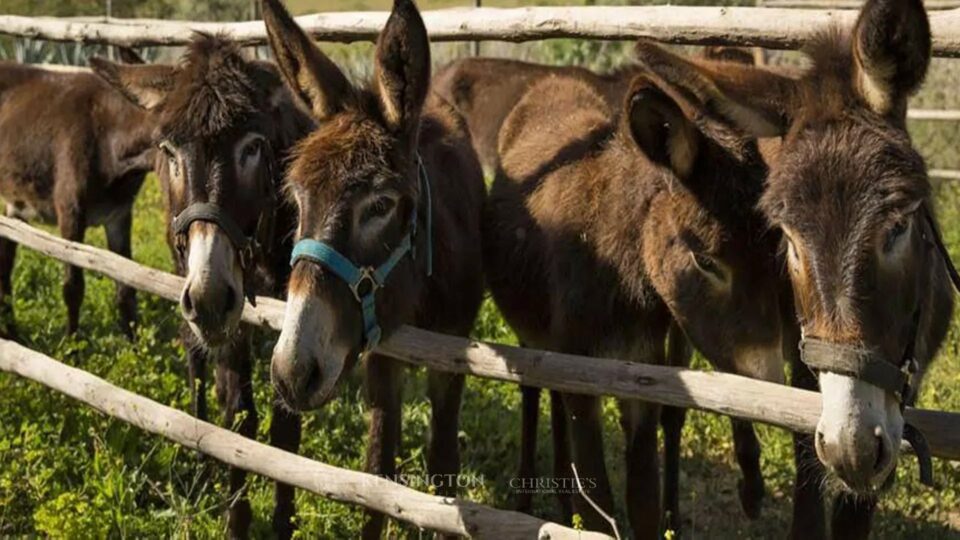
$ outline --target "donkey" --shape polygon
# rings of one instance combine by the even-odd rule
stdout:
[[[294,102],[273,64],[243,58],[239,46],[223,36],[197,34],[178,65],[122,66],[102,60],[93,61],[94,69],[157,122],[158,172],[167,197],[168,237],[178,273],[187,277],[179,305],[185,322],[180,332],[187,356],[194,415],[206,419],[206,364],[211,360],[216,361],[216,390],[226,425],[232,426],[239,417],[239,433],[255,439],[258,423],[252,388],[252,330],[239,324],[245,296],[253,303],[256,293],[283,298],[296,215],[281,193],[282,166],[295,143],[313,128],[313,122]],[[252,515],[244,490],[245,473],[239,468],[230,469],[229,492],[239,496],[227,513],[230,536],[247,537]],[[275,400],[270,435],[272,444],[295,453],[300,443],[300,419]],[[292,487],[278,483],[273,521],[274,530],[281,539],[292,536],[294,508]]]
[[[435,96],[427,97],[430,77],[429,44],[422,19],[411,0],[397,0],[376,45],[374,78],[366,89],[355,88],[298,26],[278,0],[263,1],[269,41],[288,84],[321,126],[297,146],[287,177],[287,189],[300,210],[285,319],[272,361],[272,379],[284,401],[296,410],[318,409],[333,396],[340,382],[362,356],[366,364],[366,390],[372,414],[365,469],[379,475],[393,476],[401,429],[400,363],[372,352],[382,336],[405,324],[465,337],[471,329],[482,298],[480,220],[485,191],[482,174],[464,122],[450,106]],[[428,372],[428,392],[433,407],[427,467],[439,495],[455,496],[459,463],[457,430],[464,375]],[[363,529],[364,538],[379,538],[384,516],[371,515]]]
[[[759,205],[773,226],[783,233],[789,275],[803,337],[795,384],[816,389],[818,379],[824,407],[814,437],[800,435],[796,439],[798,477],[810,471],[814,451],[831,484],[839,490],[828,522],[819,505],[818,481],[799,482],[792,534],[799,538],[828,525],[834,539],[867,537],[879,493],[892,482],[902,438],[910,441],[921,456],[921,478],[929,482],[929,463],[919,431],[904,423],[903,408],[913,402],[921,379],[945,337],[954,303],[949,282],[960,283],[942,243],[932,208],[931,190],[923,160],[912,145],[905,126],[907,99],[923,82],[931,54],[930,26],[921,0],[867,0],[852,31],[831,30],[809,47],[814,66],[797,79],[749,68],[720,72],[685,62],[652,45],[640,46],[640,58],[654,71],[710,103],[712,112],[725,116],[745,131],[760,136],[784,136],[779,158],[771,167],[769,185]]]
[[[153,127],[142,110],[133,106],[111,87],[89,72],[54,72],[40,68],[4,62],[0,64],[0,194],[6,203],[6,215],[25,220],[35,218],[58,225],[61,236],[68,240],[83,241],[87,226],[104,225],[109,250],[126,257],[131,257],[131,230],[133,201],[152,166],[154,151],[152,143]],[[16,339],[11,280],[17,245],[12,241],[0,238],[0,336]],[[81,269],[66,265],[63,286],[63,295],[67,310],[67,334],[77,332],[85,286]],[[116,295],[120,328],[128,338],[133,338],[137,309],[134,289],[117,283]],[[127,61],[139,61],[137,56],[123,55]]]
[[[484,259],[489,285],[500,309],[524,342],[535,347],[585,355],[608,356],[658,364],[665,363],[664,341],[674,320],[694,345],[720,368],[769,380],[783,379],[779,288],[782,282],[776,255],[778,239],[755,210],[766,171],[754,140],[741,136],[723,119],[705,113],[707,107],[649,72],[637,70],[620,106],[612,110],[597,89],[578,78],[548,77],[534,84],[507,117],[498,137],[499,166],[484,218]],[[632,401],[621,401],[622,423],[627,438],[627,511],[636,537],[657,536],[660,520],[659,475],[656,434],[660,406]],[[563,395],[573,460],[581,476],[592,479],[595,487],[587,494],[609,513],[613,501],[604,465],[599,400],[593,396]],[[574,503],[590,529],[608,526],[582,498]],[[753,445],[744,453],[760,451],[751,429]],[[734,421],[735,433],[745,424]]]
[[[642,68],[629,64],[609,74],[596,74],[583,68],[548,66],[502,59],[472,58],[456,61],[443,68],[434,79],[432,89],[453,104],[466,119],[476,148],[486,167],[496,167],[496,140],[504,119],[532,85],[545,78],[554,77],[572,78],[585,82],[601,95],[609,106],[620,107],[631,81]],[[660,417],[664,432],[664,527],[676,531],[680,529],[679,502],[679,469],[680,437],[685,418],[685,410],[665,406]],[[735,451],[744,475],[738,486],[742,506],[747,517],[756,518],[759,514],[765,491],[759,463],[759,446],[750,424],[746,422],[736,422],[734,432]],[[540,389],[532,387],[523,387],[521,456],[518,475],[521,479],[535,477],[536,445]],[[551,431],[554,442],[554,474],[559,477],[568,476],[570,471],[563,403],[558,392],[551,391]],[[667,365],[687,367],[692,353],[682,330],[673,322],[667,342]],[[705,50],[704,58],[753,63],[752,53],[724,47],[713,47]],[[532,493],[525,492],[517,494],[516,509],[528,513],[532,506]],[[569,520],[572,512],[570,496],[561,492],[558,497],[564,519]],[[786,350],[796,349],[785,344]]]

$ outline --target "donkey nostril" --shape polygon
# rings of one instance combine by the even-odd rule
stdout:
[[[235,309],[237,300],[237,294],[234,288],[228,285],[225,294],[226,295],[225,302],[224,311],[224,315],[227,315]]]
[[[316,360],[313,360],[310,365],[309,371],[304,378],[304,384],[305,394],[309,396],[311,394],[319,390],[321,383],[321,371],[317,365]]]
[[[889,455],[886,447],[884,434],[881,427],[877,426],[874,431],[877,446],[876,449],[876,459],[874,463],[873,470],[878,473],[882,471],[886,466]]]
[[[191,289],[188,285],[184,290],[184,291],[181,297],[181,308],[184,314],[190,319],[195,315],[194,303],[191,297],[190,290]]]

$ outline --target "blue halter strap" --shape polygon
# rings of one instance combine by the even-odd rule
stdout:
[[[306,259],[318,263],[345,282],[346,282],[361,307],[363,320],[364,352],[370,351],[379,344],[382,334],[376,315],[376,292],[384,286],[388,277],[401,260],[408,254],[415,259],[416,255],[414,244],[417,232],[418,215],[416,207],[412,214],[409,231],[391,253],[385,262],[378,266],[359,267],[327,243],[307,238],[301,239],[294,247],[291,258],[291,267],[300,259]],[[430,182],[423,162],[418,152],[417,157],[418,174],[425,213],[426,235],[426,249],[425,260],[427,268],[427,276],[432,275],[432,207]]]

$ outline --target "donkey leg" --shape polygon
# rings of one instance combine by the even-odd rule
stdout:
[[[65,264],[65,274],[63,286],[63,295],[67,310],[67,334],[74,334],[79,327],[79,316],[85,288],[84,278],[81,268]],[[58,205],[57,211],[58,224],[62,238],[77,242],[83,242],[86,225],[83,213],[79,208],[79,204],[70,204]]]
[[[877,499],[870,497],[858,497],[841,492],[836,498],[833,505],[831,519],[831,531],[830,538],[836,539],[855,540],[867,539],[870,533],[873,515],[877,504]]]
[[[522,401],[521,454],[517,477],[522,481],[536,478],[536,465],[537,427],[539,416],[539,405],[541,389],[539,387],[521,386]],[[521,483],[516,500],[516,510],[525,513],[530,513],[532,509],[532,502],[533,490],[526,488],[525,484]]]
[[[599,397],[564,393],[563,398],[570,430],[569,437],[572,449],[572,461],[576,464],[578,475],[581,480],[582,493],[574,497],[574,508],[583,520],[585,526],[588,530],[610,532],[610,525],[584,498],[584,493],[608,515],[613,516],[613,499],[604,459],[602,420]]]
[[[128,209],[123,215],[107,223],[105,227],[108,249],[117,254],[127,258],[131,258],[131,243],[132,209]],[[119,325],[121,330],[131,341],[134,337],[134,327],[137,321],[137,307],[135,289],[118,283],[116,285],[116,304],[119,315]]]
[[[664,478],[663,507],[664,511],[663,522],[665,530],[670,530],[678,534],[681,530],[681,519],[679,511],[679,484],[680,462],[681,436],[686,417],[686,409],[677,407],[662,407],[660,420],[664,435]]]
[[[14,306],[12,282],[12,275],[16,254],[17,244],[10,240],[0,237],[0,338],[18,340],[14,314]]]
[[[664,529],[678,534],[681,530],[681,517],[679,511],[679,485],[681,441],[682,431],[686,418],[686,409],[674,407],[662,407],[660,423],[664,434],[664,471],[662,504],[664,513],[663,520]],[[667,344],[667,364],[676,367],[685,367],[689,366],[692,351],[683,332],[677,324],[672,322],[668,331]]]
[[[661,512],[660,505],[660,479],[657,431],[660,419],[660,405],[634,400],[620,400],[621,421],[626,441],[626,497],[627,511],[635,538],[655,539],[659,537]]]
[[[378,355],[372,354],[366,359],[365,382],[366,392],[371,414],[368,436],[365,470],[369,473],[381,476],[394,476],[396,468],[395,459],[398,450],[401,428],[401,366],[394,360]],[[380,538],[384,523],[384,514],[367,511],[367,520],[363,527],[362,538],[372,540]]]
[[[793,513],[789,538],[799,540],[827,538],[827,533],[823,491],[821,486],[825,471],[815,452],[814,440],[811,434],[794,433],[793,438],[795,469],[795,476]],[[791,365],[791,386],[807,390],[817,391],[817,382],[815,376],[802,362],[796,352],[788,351]]]
[[[270,431],[271,445],[297,454],[301,440],[301,416],[283,406],[280,396],[275,394]],[[275,488],[275,505],[273,517],[273,529],[278,539],[285,540],[291,538],[295,529],[293,521],[295,514],[294,488],[290,485],[277,482]]]
[[[208,355],[197,343],[197,338],[184,322],[180,327],[181,341],[185,350],[188,372],[188,380],[190,387],[192,414],[200,420],[208,420],[206,395],[207,387],[207,367]]]
[[[789,538],[796,540],[817,540],[827,538],[823,492],[820,484],[825,471],[815,452],[813,436],[809,434],[794,433],[793,438],[795,469],[795,477],[793,511]]]
[[[253,396],[251,375],[250,340],[247,336],[237,337],[226,349],[217,364],[216,382],[218,399],[224,412],[224,423],[231,428],[237,427],[240,434],[248,438],[255,439],[257,431],[258,419]],[[252,516],[251,510],[245,487],[246,471],[232,466],[229,471],[229,490],[231,501],[227,514],[228,528],[228,536],[232,538],[248,538]]]
[[[566,410],[564,406],[563,394],[557,391],[550,390],[551,408],[551,425],[553,448],[553,472],[555,479],[572,478],[570,450],[570,443],[568,435],[568,428]],[[562,489],[557,492],[557,499],[560,509],[562,519],[564,523],[569,523],[573,514],[573,502],[571,494]]]
[[[742,508],[748,518],[755,519],[759,517],[765,493],[764,481],[760,467],[760,458],[761,450],[752,423],[731,418],[734,444],[736,457],[743,476],[738,482],[738,490]]]
[[[460,467],[458,433],[460,408],[465,382],[465,376],[461,374],[453,374],[436,371],[428,371],[428,394],[432,405],[431,434],[428,455],[428,472],[432,478],[438,495],[452,497],[457,496],[457,477]]]

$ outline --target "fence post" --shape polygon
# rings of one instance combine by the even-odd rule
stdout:
[[[472,53],[474,57],[480,56],[481,52],[481,41],[477,40],[472,43]],[[474,0],[474,8],[478,8],[482,7],[482,0]]]

